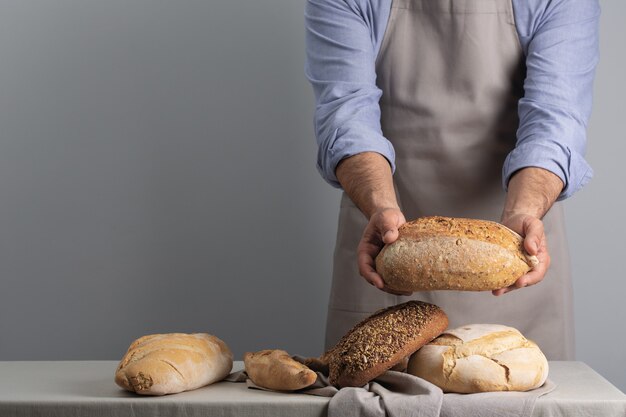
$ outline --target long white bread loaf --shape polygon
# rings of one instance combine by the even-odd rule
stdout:
[[[160,395],[176,393],[195,389],[220,380],[227,376],[232,369],[233,361],[232,353],[226,344],[217,337],[204,333],[187,334],[181,333],[145,335],[132,343],[118,366],[115,375],[115,382],[121,387],[127,390],[146,395]]]
[[[511,285],[520,277],[530,270],[537,261],[536,257],[528,257],[523,248],[523,239],[515,232],[498,223],[484,220],[442,217],[423,217],[403,224],[399,229],[399,237],[394,243],[384,246],[376,259],[376,269],[389,289],[401,291],[457,290],[479,291],[499,289]]]

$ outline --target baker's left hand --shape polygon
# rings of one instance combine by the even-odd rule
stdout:
[[[527,273],[518,279],[511,286],[504,288],[492,291],[492,294],[498,296],[514,290],[536,284],[542,281],[550,264],[550,257],[546,240],[543,223],[539,218],[526,214],[514,214],[502,219],[502,223],[509,228],[521,235],[524,239],[524,248],[529,255],[537,257],[539,263],[535,266]]]

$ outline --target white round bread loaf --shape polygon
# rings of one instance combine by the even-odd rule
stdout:
[[[440,387],[444,392],[471,393],[494,391],[525,391],[540,387],[546,380],[548,373],[548,364],[547,359],[535,343],[527,339],[517,330],[511,327],[493,324],[470,324],[452,330],[448,330],[413,354],[409,361],[407,372],[422,378]]]
[[[226,344],[215,336],[205,333],[186,334],[182,333],[144,335],[132,343],[117,368],[115,376],[115,382],[124,389],[145,395],[163,395],[196,389],[222,379],[228,375],[232,369],[233,361],[232,353]]]

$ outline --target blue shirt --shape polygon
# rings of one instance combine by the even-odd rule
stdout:
[[[598,0],[512,0],[517,32],[526,60],[527,74],[524,84],[524,95],[518,102],[519,123],[515,147],[505,159],[502,178],[505,190],[512,174],[523,167],[541,167],[560,177],[565,185],[559,200],[569,197],[592,178],[592,170],[584,158],[586,147],[586,127],[591,112],[593,79],[598,58],[598,27],[600,10]],[[386,157],[395,172],[395,156],[393,146],[381,132],[379,100],[382,94],[376,83],[375,62],[388,21],[392,0],[308,0],[306,7],[306,74],[313,87],[316,100],[314,124],[318,147],[317,167],[324,179],[335,187],[341,187],[335,175],[335,168],[342,159],[366,151],[378,152]]]

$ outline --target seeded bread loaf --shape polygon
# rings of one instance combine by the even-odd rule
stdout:
[[[160,395],[176,393],[198,388],[220,380],[229,374],[232,368],[233,358],[231,351],[225,343],[217,337],[204,333],[189,334],[179,333],[157,334],[143,336],[133,342],[119,364],[115,374],[115,382],[124,389],[145,395]]]
[[[525,391],[540,387],[546,380],[548,373],[548,364],[547,359],[535,343],[526,339],[518,330],[503,325],[483,324],[473,324],[446,331],[440,336],[413,354],[409,362],[408,372],[427,380],[441,388],[444,392],[471,393],[490,391]]]
[[[303,364],[295,360],[285,350],[263,350],[255,353],[247,352],[244,356],[244,360],[245,370],[252,382],[261,387],[281,391],[292,391],[301,389],[311,385],[316,381],[317,377],[316,373]]]
[[[438,307],[432,304],[418,301],[411,301],[378,311],[355,326],[331,349],[320,358],[321,363],[328,363],[330,383],[339,387],[362,386],[391,368],[399,364],[419,348],[439,335],[447,328],[448,319],[445,313]]]
[[[479,291],[499,289],[510,285],[527,272],[538,262],[536,257],[528,257],[523,248],[523,239],[515,232],[496,222],[472,219],[441,217],[423,217],[403,224],[399,229],[399,237],[394,243],[384,246],[376,259],[376,269],[389,289],[403,291],[454,290]]]

